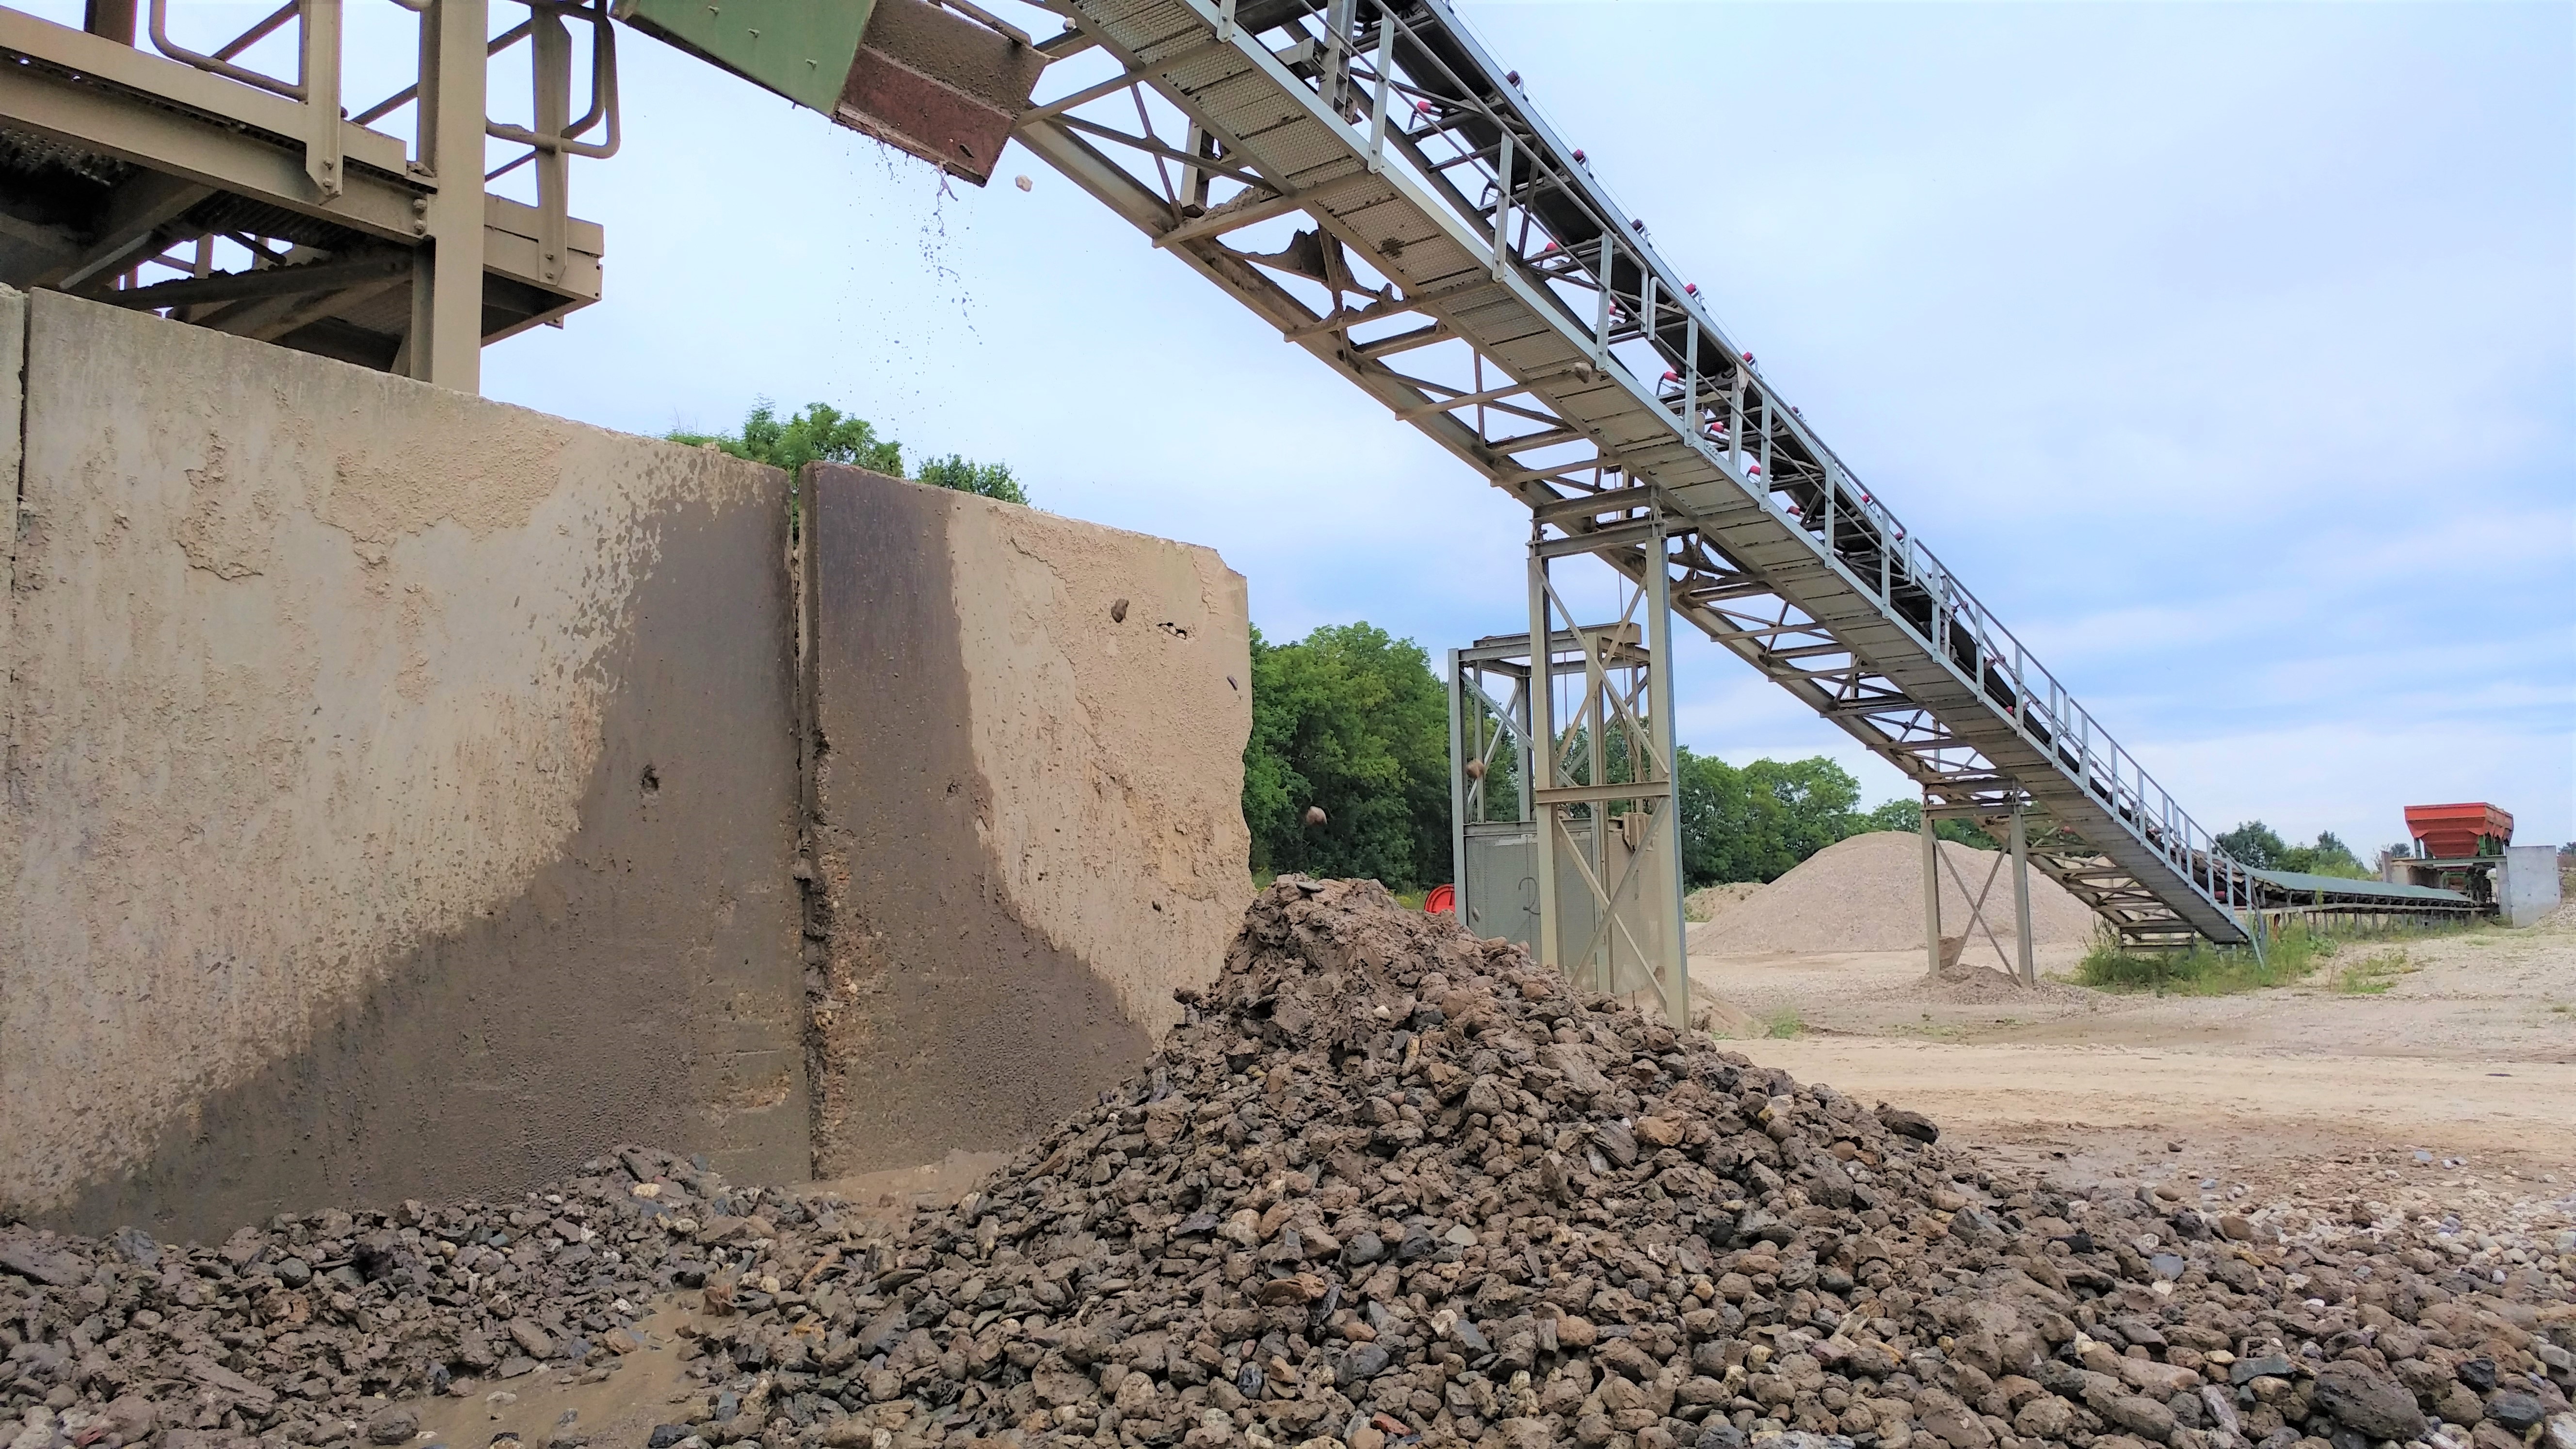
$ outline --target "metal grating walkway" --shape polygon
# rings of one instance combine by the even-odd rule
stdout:
[[[2057,827],[2034,840],[2033,860],[2138,947],[2248,939],[2234,912],[2263,904],[2261,891],[1775,393],[1684,282],[1441,1],[1046,0],[1069,24],[1047,50],[1051,94],[1021,122],[1018,139],[1175,255],[1532,509],[1539,538],[1575,540],[1635,580],[1665,569],[1675,611],[1919,783],[1936,813],[2000,820],[2024,792]]]

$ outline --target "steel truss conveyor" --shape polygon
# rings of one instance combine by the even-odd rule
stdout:
[[[2022,796],[2056,825],[2033,842],[2032,859],[2137,946],[2246,941],[2237,912],[2265,904],[2262,892],[1782,400],[1685,282],[1440,0],[1046,0],[1068,29],[1044,44],[1051,93],[1020,120],[1017,139],[1257,314],[1530,507],[1542,548],[1592,552],[1635,581],[1664,569],[1674,610],[1920,784],[1933,813],[2002,821]]]

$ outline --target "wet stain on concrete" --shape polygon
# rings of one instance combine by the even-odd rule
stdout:
[[[1149,1035],[1120,1011],[1113,992],[1084,963],[1011,913],[985,833],[995,786],[977,773],[954,590],[978,585],[952,577],[948,531],[961,500],[934,489],[828,464],[808,468],[802,572],[806,597],[811,829],[819,872],[810,922],[823,964],[813,991],[817,1173],[826,1175],[907,1166],[953,1151],[1012,1147],[1114,1083],[1151,1053]]]
[[[205,1093],[193,1118],[170,1128],[139,1170],[93,1183],[48,1222],[92,1234],[133,1222],[165,1237],[212,1241],[279,1212],[521,1193],[620,1141],[704,1152],[722,1172],[750,1180],[796,1180],[809,1168],[793,863],[798,820],[792,598],[785,565],[785,483],[754,505],[676,505],[650,520],[652,559],[632,598],[626,633],[605,650],[604,742],[567,849],[512,904],[392,965],[377,988],[319,1020],[309,1045],[240,1082]]]

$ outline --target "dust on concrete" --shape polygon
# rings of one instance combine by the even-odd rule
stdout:
[[[807,927],[820,957],[810,986],[815,1170],[828,1175],[914,1164],[952,1149],[987,1150],[1014,1145],[1113,1083],[1151,1050],[1148,1029],[1128,1016],[1108,977],[1012,907],[991,822],[1021,782],[986,775],[967,727],[972,708],[951,541],[957,494],[847,468],[816,464],[806,472],[807,708],[811,740],[809,813],[816,879]]]
[[[992,787],[992,805],[979,822],[1011,911],[1108,982],[1127,1017],[1157,1035],[1180,1019],[1173,991],[1210,980],[1250,901],[1249,840],[1241,809],[1242,751],[1251,725],[1246,584],[1213,551],[952,492],[936,497],[946,512],[952,578],[974,581],[954,594],[976,773]],[[1123,870],[1100,870],[1105,860],[1133,863]]]
[[[362,544],[384,545],[451,519],[476,539],[524,527],[560,483],[560,459],[575,428],[559,419],[436,388],[388,391],[357,399],[320,442],[333,453],[328,481],[314,500],[315,514]]]
[[[671,508],[655,520],[655,562],[630,592],[631,627],[606,644],[605,673],[630,685],[609,692],[573,829],[559,856],[528,873],[518,896],[392,957],[359,990],[314,998],[306,1031],[240,1078],[205,1090],[131,1162],[104,1161],[48,1219],[99,1232],[137,1223],[162,1236],[218,1240],[238,1225],[330,1203],[373,1206],[471,1193],[502,1198],[544,1181],[617,1140],[651,1140],[706,1154],[724,1171],[772,1179],[803,1175],[809,1161],[792,863],[797,842],[790,606],[776,551],[785,533],[784,494],[773,492],[768,509]],[[649,941],[667,964],[638,969],[636,941]]]
[[[664,544],[651,516],[685,502],[729,516],[779,496],[776,472],[713,454],[604,433],[417,383],[57,293],[29,300],[24,500],[7,648],[12,787],[0,806],[0,959],[13,962],[0,1020],[0,1199],[30,1212],[63,1208],[83,1185],[131,1171],[175,1133],[195,1132],[191,1106],[293,1060],[413,959],[524,899],[573,842],[603,747],[608,650],[628,633],[635,592]],[[139,388],[156,399],[148,417],[125,405]]]

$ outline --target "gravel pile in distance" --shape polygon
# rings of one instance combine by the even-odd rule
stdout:
[[[2490,1449],[2576,1449],[2569,1403],[2576,1241],[2465,1246],[2439,1224],[2343,1203],[2285,1242],[2271,1225],[2149,1194],[2089,1197],[1983,1169],[1918,1116],[1777,1073],[1537,972],[1519,949],[1466,937],[1450,918],[1404,910],[1374,884],[1287,879],[1258,898],[1221,974],[1130,1087],[1063,1123],[955,1207],[879,1224],[817,1200],[734,1189],[661,1154],[625,1153],[550,1201],[514,1209],[411,1210],[325,1237],[350,1255],[306,1323],[266,1318],[286,1250],[319,1237],[310,1220],[140,1272],[119,1247],[0,1234],[0,1319],[19,1449],[199,1434],[309,1443],[399,1442],[399,1404],[361,1421],[349,1396],[373,1386],[427,1390],[539,1359],[606,1366],[615,1323],[651,1289],[698,1289],[680,1347],[707,1393],[652,1436],[651,1449],[884,1449],[995,1444],[1702,1449],[2370,1448],[2395,1441]],[[469,1228],[451,1255],[445,1211],[514,1235],[486,1261]],[[51,1252],[50,1281],[23,1282],[30,1251]],[[470,1275],[510,1264],[522,1278],[497,1290]]]
[[[1731,882],[1708,885],[1692,891],[1685,897],[1684,912],[1686,921],[1695,924],[1708,923],[1766,889],[1762,882]]]
[[[1714,955],[1921,950],[1923,946],[1922,850],[1918,833],[1878,831],[1853,836],[1821,850],[1691,935],[1691,952]],[[2008,858],[1988,889],[1988,876],[2000,855],[1953,842],[1943,842],[1942,918],[1945,935],[1969,931],[1969,908],[1977,891],[1986,891],[1985,919],[1999,938],[2010,938],[2016,923]],[[2031,874],[2033,940],[2036,945],[2081,944],[2091,939],[2098,920],[2089,908],[2036,869]],[[1972,932],[1978,954],[1987,955],[1982,932]]]

